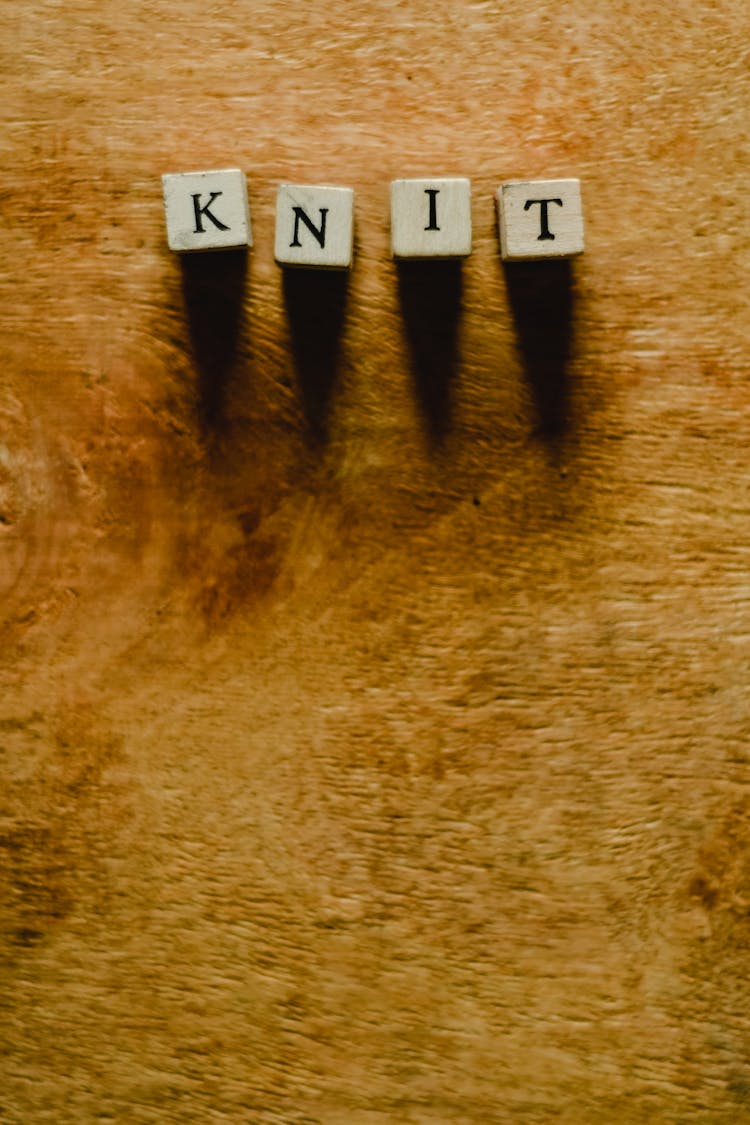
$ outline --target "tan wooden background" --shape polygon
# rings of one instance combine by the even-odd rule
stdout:
[[[82,1122],[433,1125],[750,1122],[750,472],[750,12],[744,0],[347,2],[317,5],[290,0],[6,0],[0,11],[2,149],[0,303],[0,1120],[17,1125]],[[501,268],[491,194],[504,178],[581,176],[588,250],[573,266]],[[180,260],[165,247],[160,173],[235,165],[247,170],[256,241],[253,253]],[[357,258],[350,278],[284,277],[272,260],[274,187],[281,180],[340,183],[356,189]],[[388,256],[387,183],[408,174],[464,174],[473,180],[474,252],[464,265],[396,269]]]

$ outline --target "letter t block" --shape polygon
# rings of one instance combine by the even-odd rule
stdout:
[[[508,260],[517,260],[567,257],[582,253],[584,248],[583,221],[579,179],[565,179],[548,181],[513,181],[502,184],[497,193],[498,217],[502,258]]]
[[[245,175],[238,168],[225,170],[167,174],[162,176],[168,243],[171,250],[181,252],[236,248],[252,245],[250,218]]]

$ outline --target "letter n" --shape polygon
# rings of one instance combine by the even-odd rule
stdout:
[[[325,248],[326,218],[327,219],[328,208],[320,208],[320,228],[316,227],[310,218],[302,208],[298,206],[293,206],[294,218],[294,226],[293,237],[290,247],[301,247],[302,243],[299,240],[299,225],[301,221],[317,241],[321,249]]]

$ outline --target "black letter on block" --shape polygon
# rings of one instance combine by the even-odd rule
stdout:
[[[554,240],[555,235],[550,232],[548,222],[548,204],[553,203],[563,207],[563,201],[558,198],[551,198],[547,199],[531,199],[527,200],[524,206],[524,211],[528,211],[533,205],[540,204],[540,218],[541,232],[537,240]]]
[[[219,230],[229,230],[228,226],[224,224],[211,213],[209,209],[214,200],[224,192],[219,191],[217,192],[210,192],[209,202],[203,207],[199,207],[200,193],[192,194],[195,218],[195,229],[194,233],[205,233],[201,218],[204,215],[212,221]]]
[[[437,224],[436,203],[436,197],[440,189],[424,189],[429,198],[429,218],[428,225],[423,229],[426,231],[434,230],[439,232],[440,228]]]
[[[321,222],[319,231],[314,225],[308,216],[302,208],[294,205],[293,210],[295,217],[293,239],[289,247],[300,247],[299,234],[299,224],[301,220],[318,242],[321,248],[325,248],[325,231],[328,208],[320,208]]]

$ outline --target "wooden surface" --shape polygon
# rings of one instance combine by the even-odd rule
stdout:
[[[363,3],[29,0],[0,11],[3,130],[0,423],[0,771],[0,1119],[10,1124],[95,1122],[473,1125],[500,1123],[750,1122],[749,522],[750,12],[740,0],[654,2]],[[248,172],[255,250],[179,261],[166,247],[160,174],[233,165]],[[351,278],[283,275],[272,259],[275,186],[280,182],[349,184],[357,191],[356,256]],[[574,262],[501,266],[492,193],[503,179],[581,177],[587,252]],[[473,180],[474,253],[463,265],[391,262],[387,216],[390,178],[458,174]]]

